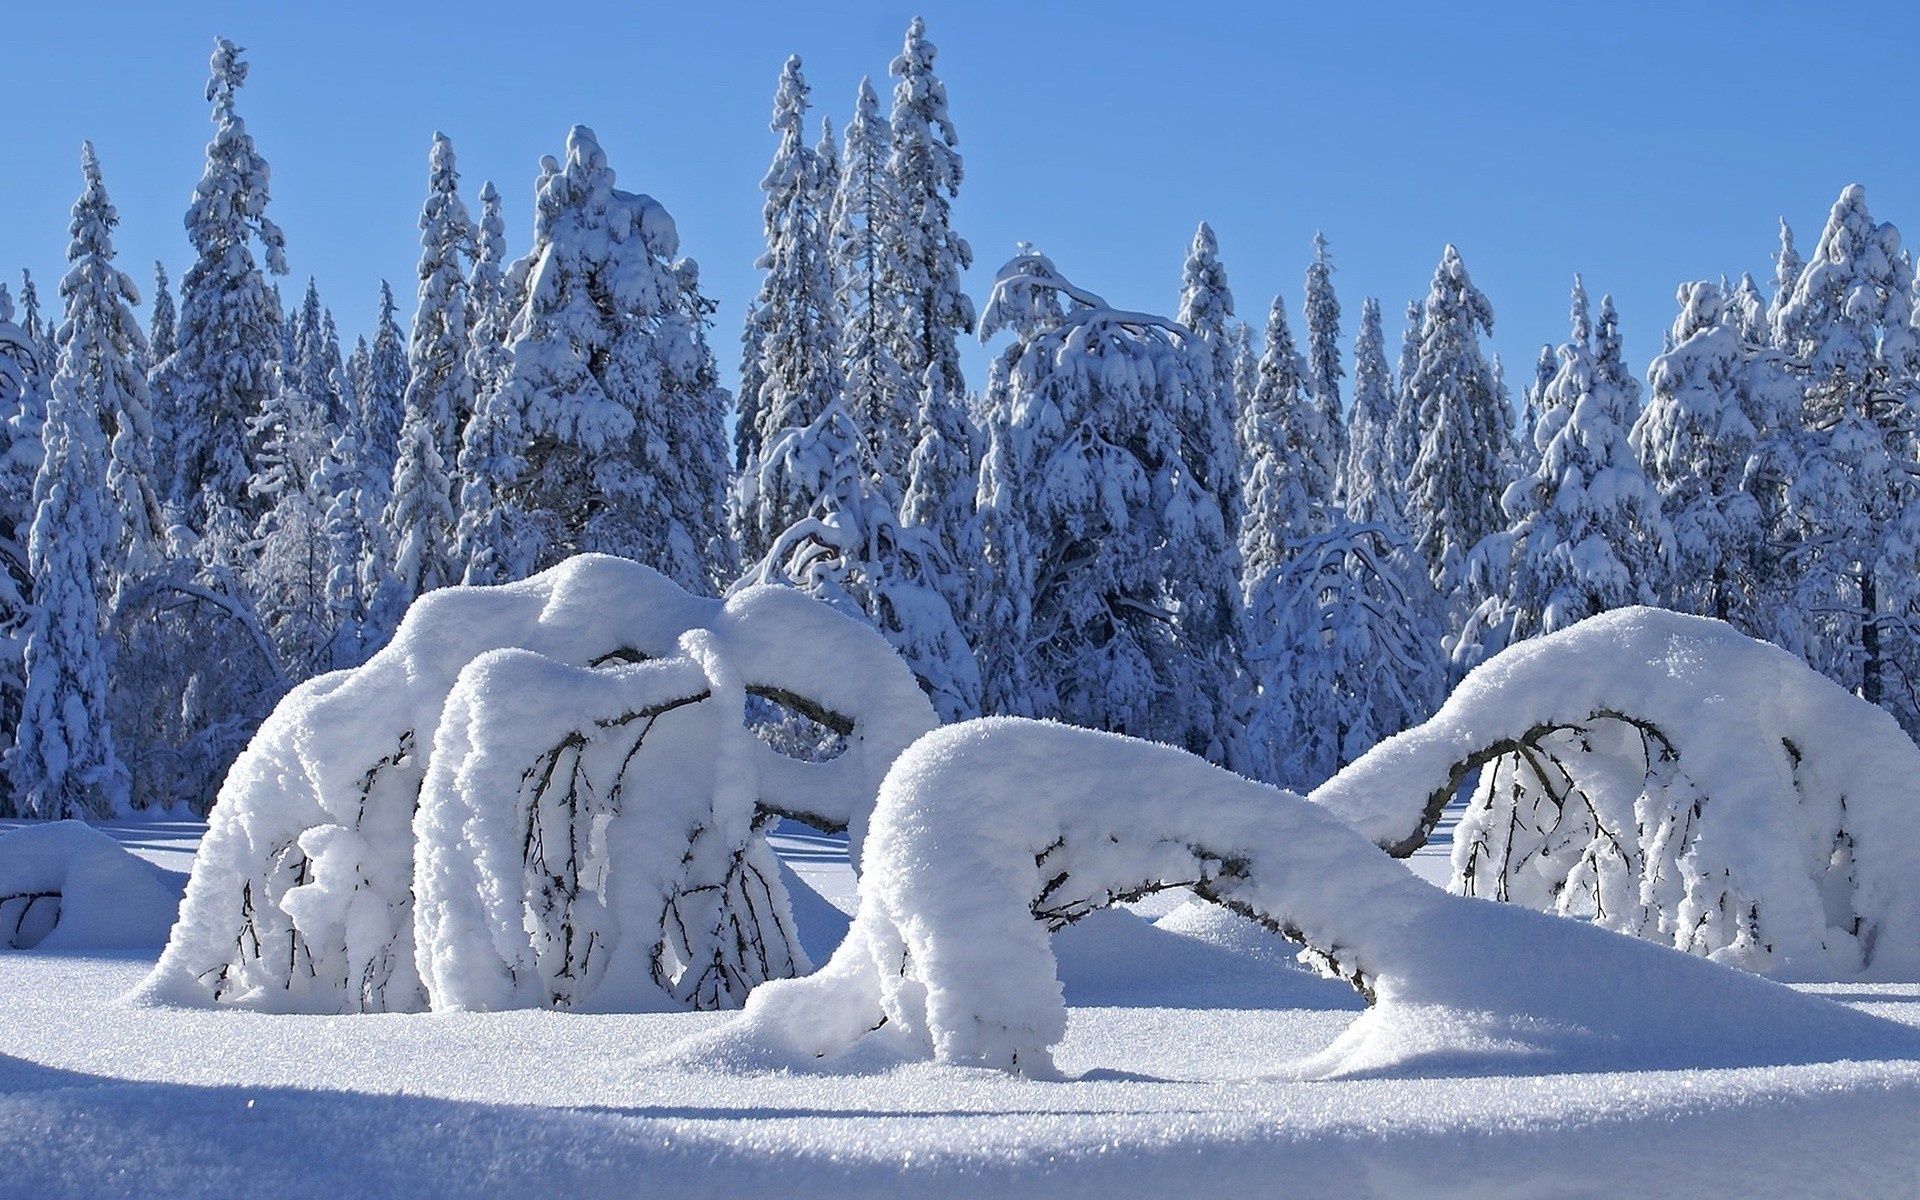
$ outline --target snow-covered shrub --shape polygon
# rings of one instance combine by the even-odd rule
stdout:
[[[876,1029],[880,1052],[1045,1075],[1068,1022],[1049,932],[1089,912],[1159,889],[1184,885],[1306,945],[1311,960],[1353,983],[1373,1006],[1324,1052],[1297,1067],[1308,1075],[1420,1071],[1617,1069],[1816,1061],[1885,1043],[1885,1023],[1775,984],[1576,922],[1449,895],[1414,876],[1324,807],[1232,774],[1172,747],[1018,718],[990,718],[937,729],[902,755],[884,780],[870,830],[857,919],[828,965],[814,975],[758,988],[740,1020],[675,1051],[676,1056],[734,1068],[786,1067],[848,1050]]]
[[[104,834],[76,819],[26,825],[0,833],[0,948],[60,950],[149,948],[163,943],[179,903],[178,897],[150,866]]]
[[[1743,636],[1723,622],[1648,608],[1627,607],[1511,648],[1473,671],[1430,721],[1374,748],[1311,795],[1391,853],[1406,854],[1421,844],[1470,772],[1484,768],[1470,808],[1455,832],[1453,890],[1572,916],[1765,974],[1824,976],[1865,970],[1906,975],[1920,969],[1920,891],[1913,886],[1920,849],[1920,752],[1885,712],[1857,698],[1776,647]]]
[[[519,584],[435,591],[414,604],[391,644],[362,667],[314,679],[287,696],[234,767],[215,807],[174,936],[144,990],[154,1000],[322,1013],[544,1005],[603,1008],[735,1005],[760,978],[806,969],[762,832],[774,814],[852,833],[857,850],[880,777],[897,754],[936,721],[912,675],[874,632],[787,588],[751,588],[724,602],[693,597],[651,569],[609,556],[580,556]],[[828,762],[796,762],[770,750],[743,723],[748,694],[782,702],[845,734],[846,750]]]

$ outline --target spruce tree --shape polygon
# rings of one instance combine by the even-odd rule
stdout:
[[[66,316],[58,331],[60,354],[43,431],[44,457],[34,489],[35,511],[27,550],[34,591],[24,655],[25,697],[14,746],[7,757],[16,814],[45,818],[100,818],[124,811],[128,801],[128,774],[116,753],[107,709],[109,648],[103,638],[104,613],[123,558],[119,513],[109,490],[109,428],[131,424],[128,413],[145,414],[145,387],[134,361],[144,339],[132,310],[139,296],[130,278],[113,266],[112,230],[118,219],[105,191],[91,143],[82,148],[86,188],[73,210],[68,272],[61,284]]]
[[[878,473],[887,478],[904,478],[905,459],[916,425],[915,398],[924,391],[911,385],[893,353],[902,311],[887,289],[901,270],[893,258],[901,203],[889,167],[889,128],[879,114],[878,99],[869,79],[861,79],[854,115],[846,130],[839,183],[829,215],[829,244],[836,285],[836,307],[842,327],[839,354],[849,411],[861,429]]]
[[[1498,502],[1506,474],[1505,458],[1510,438],[1511,412],[1503,412],[1478,337],[1492,332],[1493,307],[1472,282],[1456,249],[1449,244],[1436,271],[1421,319],[1418,349],[1405,390],[1418,419],[1419,451],[1409,470],[1409,521],[1415,543],[1428,563],[1430,576],[1445,593],[1459,586],[1466,554],[1484,537],[1505,525]]]
[[[170,290],[168,276],[163,264],[156,260],[154,264],[155,283],[148,334],[148,355],[152,365],[163,361],[173,353],[177,344],[177,315],[174,299]]]
[[[1026,251],[1001,270],[982,319],[982,336],[1010,328],[1016,337],[994,370],[987,400],[993,439],[981,490],[986,561],[1019,576],[994,580],[1010,596],[1011,638],[1022,657],[1030,711],[1078,724],[1144,736],[1238,763],[1233,664],[1239,656],[1235,558],[1218,497],[1205,491],[1186,462],[1206,448],[1184,442],[1177,418],[1207,389],[1199,344],[1184,327],[1164,318],[1119,311],[1064,279],[1045,256]],[[1003,662],[988,663],[990,690],[1012,676]],[[1018,704],[1021,698],[990,693],[996,704]]]
[[[245,504],[246,484],[256,469],[255,449],[246,436],[249,421],[264,408],[275,381],[283,324],[278,298],[257,265],[253,246],[257,241],[269,272],[285,274],[284,235],[264,213],[269,199],[268,170],[234,105],[249,68],[232,42],[220,37],[216,40],[206,97],[212,104],[216,129],[185,225],[197,257],[182,281],[177,350],[156,368],[156,407],[169,433],[167,495],[199,529],[204,529],[210,496]]]
[[[1325,529],[1334,478],[1323,457],[1327,438],[1309,388],[1305,361],[1295,348],[1282,299],[1276,295],[1271,305],[1257,381],[1239,425],[1244,467],[1242,486],[1243,521],[1239,535],[1242,586],[1248,592],[1285,562],[1293,542]]]
[[[470,333],[467,369],[475,390],[474,411],[462,430],[460,448],[456,459],[458,497],[454,560],[461,570],[461,583],[494,584],[509,581],[512,538],[503,525],[504,514],[496,501],[498,490],[517,474],[518,423],[497,398],[511,364],[505,341],[512,315],[505,310],[506,288],[502,265],[505,261],[505,233],[497,188],[488,180],[479,191],[483,211],[477,228],[476,253],[468,288]]]
[[[649,196],[621,191],[592,130],[576,125],[568,136],[566,164],[546,161],[537,199],[534,246],[513,273],[526,280],[525,304],[514,319],[509,373],[497,401],[522,432],[519,468],[497,497],[515,537],[509,577],[520,577],[584,550],[614,553],[651,565],[690,590],[711,592],[724,562],[725,393],[713,379],[712,359],[696,326],[710,308],[697,294],[697,266],[679,255],[678,231],[664,208]]]
[[[1316,232],[1313,242],[1315,257],[1306,272],[1304,314],[1310,393],[1319,412],[1319,423],[1327,430],[1335,479],[1331,495],[1336,500],[1344,497],[1344,480],[1340,474],[1347,457],[1346,424],[1343,413],[1339,382],[1345,375],[1339,348],[1341,310],[1332,282],[1333,268],[1324,236]]]
[[[1344,509],[1354,522],[1378,524],[1393,530],[1405,530],[1403,479],[1395,469],[1392,441],[1395,406],[1391,371],[1387,362],[1379,302],[1370,296],[1363,303],[1361,323],[1354,347],[1354,390],[1350,414],[1348,452],[1343,474],[1345,483]]]
[[[1759,568],[1766,551],[1762,509],[1747,480],[1768,428],[1761,394],[1768,359],[1758,355],[1742,333],[1742,314],[1714,283],[1683,283],[1677,296],[1681,309],[1671,329],[1672,348],[1649,364],[1651,398],[1631,434],[1632,443],[1658,493],[1674,534],[1675,562],[1662,602],[1678,609],[1733,621],[1751,635],[1762,633],[1757,613]]]
[[[755,411],[761,455],[747,461],[734,495],[734,520],[748,560],[759,560],[778,534],[811,511],[816,497],[802,477],[786,475],[780,465],[788,459],[765,454],[786,430],[809,428],[841,393],[840,342],[831,263],[827,251],[823,164],[804,139],[808,89],[797,56],[787,59],[776,90],[770,127],[780,138],[763,183],[766,250],[757,265],[764,272],[753,326],[759,333],[758,368],[763,378]]]
[[[948,108],[946,87],[933,71],[937,48],[926,39],[924,22],[917,16],[909,25],[902,52],[889,66],[896,80],[890,123],[891,147],[889,165],[898,206],[887,263],[890,274],[887,289],[900,309],[892,353],[908,379],[921,379],[930,365],[942,374],[942,393],[956,400],[966,394],[956,344],[957,334],[974,329],[975,309],[961,287],[960,274],[972,264],[972,249],[951,228],[951,205],[962,181],[962,162]]]
[[[458,176],[451,141],[436,132],[429,157],[429,195],[422,208],[418,300],[408,350],[408,381],[403,400],[399,452],[395,462],[392,495],[385,522],[395,553],[395,572],[409,598],[462,579],[465,563],[455,563],[454,485],[450,476],[459,450],[461,430],[467,426],[475,409],[475,388],[467,366],[472,347],[467,324],[469,298],[464,261],[473,256],[476,231],[458,192]]]
[[[1560,349],[1560,368],[1548,390],[1546,411],[1536,432],[1542,459],[1534,473],[1508,489],[1504,502],[1514,541],[1506,603],[1512,615],[1509,637],[1514,640],[1552,632],[1618,606],[1656,603],[1671,561],[1672,538],[1657,495],[1627,440],[1638,389],[1620,386],[1624,376],[1610,297],[1604,297],[1601,326],[1588,344],[1582,304],[1570,341]]]
[[[1795,459],[1787,487],[1784,531],[1800,569],[1785,603],[1774,606],[1781,623],[1775,635],[1816,667],[1876,704],[1888,704],[1911,730],[1920,725],[1920,716],[1889,682],[1897,662],[1915,657],[1905,643],[1903,616],[1915,602],[1916,553],[1920,551],[1920,502],[1911,474],[1901,466],[1911,452],[1912,424],[1904,398],[1908,384],[1882,350],[1906,337],[1911,308],[1908,279],[1898,259],[1898,230],[1872,220],[1860,185],[1850,185],[1835,203],[1817,247],[1773,322],[1804,395]]]
[[[1199,474],[1201,486],[1222,497],[1226,505],[1223,515],[1229,533],[1237,537],[1241,519],[1239,484],[1242,453],[1235,427],[1241,404],[1234,389],[1233,354],[1230,332],[1234,311],[1232,295],[1212,228],[1205,221],[1198,226],[1184,264],[1180,306],[1176,319],[1197,337],[1204,359],[1203,388],[1192,411],[1181,414],[1184,439],[1196,448],[1196,456],[1188,465]]]

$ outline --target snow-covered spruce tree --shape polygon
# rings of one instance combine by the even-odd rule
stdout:
[[[1916,603],[1916,555],[1920,555],[1920,501],[1910,468],[1912,420],[1906,405],[1907,382],[1882,351],[1908,336],[1910,282],[1900,264],[1898,230],[1872,221],[1861,186],[1852,184],[1839,197],[1813,253],[1773,325],[1805,394],[1784,514],[1792,571],[1786,603],[1773,605],[1779,622],[1773,636],[1816,668],[1870,701],[1890,708],[1910,731],[1920,726],[1920,713],[1904,687],[1889,687],[1892,666],[1911,657],[1906,622]]]
[[[822,415],[804,429],[788,429],[765,448],[762,471],[800,484],[816,498],[809,514],[777,534],[764,558],[747,572],[741,584],[782,583],[799,588],[848,615],[872,624],[906,661],[944,722],[965,719],[980,713],[979,670],[948,598],[963,594],[957,561],[931,528],[903,523],[879,487],[858,428],[839,400],[831,400]],[[929,371],[929,393],[938,390],[938,372]]]
[[[108,715],[109,659],[103,615],[126,562],[119,507],[109,486],[115,474],[109,429],[130,427],[145,416],[145,382],[134,364],[144,338],[132,309],[139,296],[130,278],[113,266],[112,232],[118,217],[106,193],[91,143],[83,145],[84,192],[73,208],[68,272],[60,284],[66,312],[57,334],[60,353],[43,431],[44,457],[34,489],[34,515],[27,549],[34,596],[24,652],[25,696],[13,747],[7,757],[13,814],[52,819],[110,816],[128,806],[128,773],[116,754]],[[151,521],[152,510],[136,488],[136,516]]]
[[[975,517],[976,470],[971,455],[972,429],[961,408],[942,393],[939,372],[930,369],[925,375],[916,425],[921,433],[907,462],[904,493],[899,512],[902,523],[925,529],[956,567],[974,562],[979,537]],[[963,619],[972,607],[972,572],[955,568],[937,580],[955,615]]]
[[[197,529],[205,529],[206,507],[200,498],[211,492],[248,506],[248,516],[258,516],[260,508],[244,497],[255,466],[255,448],[247,438],[248,422],[262,410],[274,385],[283,321],[278,299],[256,263],[253,246],[257,240],[268,271],[285,274],[284,235],[266,215],[269,171],[235,109],[235,98],[249,71],[233,41],[217,38],[205,97],[212,103],[216,131],[185,224],[197,257],[182,281],[177,351],[155,367],[157,420],[169,430],[166,496]]]
[[[1783,323],[1783,312],[1790,302],[1796,290],[1803,268],[1803,262],[1796,248],[1793,231],[1782,216],[1779,220],[1779,246],[1774,256],[1775,267],[1773,296],[1767,314],[1767,322],[1774,345],[1785,350],[1796,340],[1795,332]]]
[[[383,563],[376,566],[377,528],[369,519],[365,460],[359,444],[362,435],[357,419],[350,419],[337,434],[317,467],[310,490],[326,504],[322,527],[325,544],[325,626],[332,631],[323,652],[323,671],[359,666],[379,647],[384,633],[374,622],[375,598],[387,578]]]
[[[509,375],[496,400],[522,431],[520,469],[495,498],[513,513],[514,550],[508,576],[516,578],[580,551],[612,552],[651,565],[691,591],[712,591],[723,568],[726,393],[713,380],[712,361],[695,324],[707,307],[697,296],[697,266],[679,255],[678,231],[666,210],[649,196],[621,191],[590,128],[576,125],[569,134],[565,168],[549,159],[537,197],[534,246],[515,272],[528,280],[525,304],[514,319]]]
[[[1484,537],[1505,525],[1499,507],[1511,437],[1512,414],[1501,406],[1478,337],[1492,332],[1493,310],[1485,296],[1474,286],[1455,247],[1446,246],[1421,317],[1419,343],[1411,377],[1405,382],[1407,400],[1417,414],[1419,455],[1410,465],[1408,507],[1411,532],[1437,586],[1449,594],[1460,584],[1466,555]]]
[[[1293,545],[1287,562],[1255,585],[1250,608],[1250,658],[1260,697],[1251,710],[1247,729],[1257,776],[1295,788],[1315,787],[1380,741],[1429,717],[1444,697],[1448,680],[1441,654],[1440,605],[1422,562],[1404,534],[1385,525],[1341,520]]]
[[[405,418],[405,397],[410,385],[407,339],[398,322],[396,305],[388,281],[381,281],[375,336],[368,350],[364,381],[355,387],[360,403],[360,421],[364,437],[362,448],[370,467],[386,477],[387,482],[379,485],[382,505],[389,496]]]
[[[1198,474],[1201,486],[1221,497],[1226,505],[1223,515],[1230,536],[1238,536],[1241,518],[1239,486],[1242,452],[1235,424],[1244,400],[1234,391],[1233,352],[1229,331],[1234,313],[1233,299],[1212,228],[1204,221],[1198,227],[1184,263],[1180,306],[1176,319],[1199,339],[1205,359],[1204,388],[1193,409],[1181,415],[1184,441],[1201,451],[1188,465]]]
[[[475,228],[458,193],[458,177],[451,141],[442,133],[435,133],[429,159],[429,195],[422,208],[418,298],[408,350],[408,382],[402,406],[402,424],[391,499],[385,517],[388,541],[394,548],[395,573],[409,601],[425,591],[461,580],[465,564],[455,562],[454,484],[450,476],[460,447],[460,431],[470,423],[475,409],[475,389],[466,364],[472,347],[467,324],[469,298],[465,276],[466,260],[474,254]]]
[[[458,174],[451,140],[436,131],[429,156],[429,191],[420,215],[421,253],[418,268],[417,305],[408,346],[408,382],[404,398],[402,427],[417,421],[428,425],[441,461],[451,469],[459,448],[460,432],[472,415],[475,385],[466,365],[471,348],[468,320],[469,295],[466,277],[468,262],[476,256],[476,228],[458,192]]]
[[[1385,344],[1378,299],[1370,297],[1363,302],[1362,317],[1354,348],[1354,388],[1348,431],[1348,452],[1344,469],[1344,508],[1349,518],[1361,524],[1378,524],[1397,531],[1405,529],[1404,478],[1397,470],[1392,438],[1396,407],[1392,375],[1385,356]]]
[[[1661,511],[1658,493],[1647,479],[1628,441],[1631,394],[1619,386],[1618,337],[1593,338],[1577,278],[1572,339],[1560,348],[1561,366],[1547,392],[1545,409],[1536,430],[1541,460],[1534,473],[1508,487],[1502,502],[1510,522],[1496,555],[1508,565],[1503,587],[1496,565],[1474,564],[1492,575],[1480,582],[1492,594],[1478,606],[1454,650],[1455,666],[1467,669],[1513,642],[1561,629],[1602,611],[1656,600],[1672,563],[1672,534]],[[1602,300],[1604,329],[1612,311],[1610,297]]]
[[[1344,499],[1345,489],[1342,473],[1347,458],[1347,435],[1338,381],[1345,377],[1339,350],[1341,308],[1331,280],[1334,270],[1323,234],[1316,232],[1313,243],[1315,255],[1306,272],[1303,316],[1305,323],[1309,388],[1322,423],[1330,435],[1334,474],[1333,499]]]
[[[318,409],[326,423],[337,427],[345,419],[344,402],[337,379],[343,368],[337,331],[330,313],[322,305],[315,280],[310,276],[297,316],[290,322],[294,352],[286,366],[295,372],[298,390]]]
[[[333,631],[327,597],[331,561],[325,519],[331,499],[315,491],[334,437],[324,415],[324,404],[302,392],[297,370],[285,369],[264,410],[253,420],[250,432],[259,449],[259,473],[249,483],[251,499],[265,507],[255,526],[245,573],[255,612],[274,644],[279,663],[296,682],[328,668]]]
[[[861,79],[853,118],[846,128],[839,183],[829,215],[829,240],[841,333],[839,356],[848,408],[863,433],[878,471],[887,478],[904,479],[911,432],[917,429],[914,410],[915,393],[924,391],[912,385],[893,355],[901,306],[887,289],[900,275],[901,266],[889,257],[896,251],[895,234],[900,218],[900,202],[889,166],[889,127],[880,115],[878,99],[869,78]]]
[[[1404,312],[1405,324],[1395,370],[1395,411],[1391,441],[1394,451],[1397,478],[1403,480],[1403,490],[1420,452],[1420,427],[1418,406],[1409,391],[1418,363],[1424,309],[1418,301],[1409,301]]]
[[[1770,344],[1770,332],[1767,319],[1768,305],[1751,273],[1743,273],[1739,283],[1727,301],[1737,331],[1744,341],[1753,348]]]
[[[893,355],[909,379],[921,379],[930,365],[942,374],[943,393],[955,402],[966,393],[955,339],[975,326],[974,306],[961,288],[960,273],[972,265],[972,248],[951,229],[951,205],[962,181],[962,159],[956,149],[958,139],[948,113],[946,87],[933,71],[937,48],[926,39],[924,22],[916,16],[910,24],[901,54],[891,62],[889,71],[896,79],[890,123],[891,146],[889,164],[899,208],[887,261],[891,276],[887,289],[899,307]]]
[[[762,557],[779,533],[810,512],[816,497],[799,478],[764,469],[787,459],[770,455],[771,447],[789,429],[803,429],[813,424],[844,388],[832,264],[827,252],[825,174],[819,157],[804,141],[808,89],[797,56],[787,59],[777,86],[770,127],[780,140],[762,184],[766,250],[756,264],[764,273],[749,328],[758,334],[757,367],[761,382],[752,417],[757,422],[759,453],[745,462],[732,502],[734,527],[749,561]]]
[[[1294,541],[1327,528],[1334,479],[1326,455],[1330,438],[1309,389],[1304,360],[1295,348],[1281,297],[1272,300],[1255,388],[1246,405],[1239,427],[1243,458],[1242,501],[1243,518],[1239,533],[1242,588],[1248,591],[1285,562]]]
[[[162,554],[165,523],[155,490],[151,404],[146,377],[139,365],[148,349],[134,309],[140,301],[136,285],[113,264],[112,232],[119,220],[108,196],[91,143],[83,144],[82,165],[86,188],[74,207],[68,256],[71,267],[59,286],[67,316],[57,335],[63,355],[81,353],[84,361],[63,364],[81,390],[105,439],[105,483],[116,515],[117,541],[105,547],[99,566],[100,598],[108,603],[126,576],[151,570]]]
[[[1674,536],[1675,562],[1661,601],[1672,607],[1733,622],[1750,635],[1760,634],[1758,568],[1767,551],[1762,509],[1746,483],[1769,420],[1763,394],[1767,363],[1743,338],[1741,318],[1715,283],[1683,283],[1677,293],[1680,311],[1671,329],[1672,349],[1656,358],[1647,369],[1652,396],[1629,437],[1659,495]]]
[[[393,572],[408,600],[440,587],[460,582],[465,571],[454,566],[452,539],[457,516],[449,495],[453,485],[441,456],[431,421],[415,414],[404,427],[390,500],[383,516],[394,555]]]
[[[32,585],[25,551],[32,512],[31,475],[23,495],[13,490],[15,438],[22,435],[23,412],[45,410],[37,391],[40,373],[37,352],[22,326],[14,322],[14,301],[5,284],[0,282],[0,419],[0,445],[7,452],[0,459],[0,477],[9,485],[0,494],[0,740],[17,726],[24,689],[23,656]],[[32,450],[38,459],[39,429],[32,430]]]
[[[1536,442],[1536,433],[1546,405],[1547,391],[1558,371],[1558,357],[1552,345],[1543,343],[1536,359],[1534,377],[1523,392],[1523,404],[1517,441],[1515,468],[1520,475],[1530,475],[1539,465],[1539,448]]]
[[[172,354],[177,347],[177,311],[164,265],[157,260],[154,265],[155,281],[147,339],[150,364],[157,364]]]
[[[469,340],[467,371],[474,388],[474,410],[462,429],[456,460],[457,514],[453,558],[460,571],[460,581],[469,584],[495,584],[507,581],[512,540],[503,524],[505,514],[495,501],[499,487],[517,474],[518,422],[496,399],[511,365],[505,342],[513,314],[506,309],[505,234],[498,190],[489,180],[480,188],[481,216],[476,229],[476,253],[468,284]]]
[[[1185,444],[1177,418],[1206,387],[1198,345],[1185,328],[1165,318],[1118,310],[1063,278],[1047,257],[1028,250],[1001,268],[981,322],[982,337],[1011,328],[1016,340],[1000,355],[987,398],[1001,452],[1011,461],[993,466],[996,476],[1019,483],[1012,489],[982,487],[983,507],[1012,500],[1012,511],[982,513],[988,562],[1018,567],[1019,577],[996,576],[994,588],[1025,597],[1012,605],[1034,711],[1079,725],[1133,733],[1223,759],[1234,751],[1220,716],[1232,709],[1238,609],[1234,548],[1222,520],[1223,503],[1200,486],[1186,459],[1207,449]],[[1040,315],[1063,300],[1073,305],[1056,319]]]
[[[1602,296],[1600,313],[1594,336],[1595,367],[1599,382],[1612,393],[1622,397],[1622,411],[1626,417],[1626,428],[1630,429],[1641,413],[1641,385],[1625,362],[1618,318],[1610,293]]]

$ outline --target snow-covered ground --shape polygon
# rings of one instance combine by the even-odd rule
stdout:
[[[977,1196],[982,1194],[1415,1196],[1910,1195],[1920,1188],[1920,1061],[1896,1058],[1773,1068],[1300,1082],[1286,1078],[1287,1063],[1326,1047],[1360,1009],[1350,989],[1300,972],[1284,944],[1217,910],[1164,895],[1132,912],[1097,912],[1056,939],[1072,1022],[1056,1058],[1064,1083],[921,1063],[839,1060],[830,1071],[736,1074],[674,1066],[673,1046],[733,1019],[726,1014],[588,1015],[535,1011],[327,1017],[133,1006],[125,999],[151,967],[155,953],[0,953],[0,1196],[369,1195]],[[799,881],[794,907],[810,952],[822,956],[854,898],[842,842],[787,826],[772,841]],[[1920,985],[1804,985],[1800,988],[1909,1025],[1920,1025]],[[192,842],[192,826],[137,825],[110,831],[143,857],[177,873]],[[1428,879],[1445,872],[1444,838],[1411,862]]]

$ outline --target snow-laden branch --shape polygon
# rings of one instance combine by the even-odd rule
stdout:
[[[1581,918],[1757,971],[1791,975],[1920,971],[1920,892],[1911,885],[1920,866],[1920,751],[1880,708],[1851,695],[1792,656],[1719,622],[1652,609],[1629,607],[1511,648],[1474,670],[1429,722],[1384,742],[1311,794],[1392,854],[1405,855],[1424,843],[1444,807],[1473,772],[1482,771],[1480,787],[1455,836],[1453,889]]]
[[[1052,929],[1094,910],[1162,888],[1185,886],[1305,945],[1313,961],[1353,983],[1374,1006],[1325,1052],[1298,1067],[1308,1076],[1445,1069],[1448,1073],[1780,1063],[1844,1056],[1901,1035],[1880,1021],[1753,977],[1579,923],[1449,895],[1421,881],[1320,805],[1244,779],[1171,747],[1041,722],[998,717],[946,727],[921,738],[888,773],[874,815],[856,922],[828,965],[811,977],[768,984],[753,993],[742,1019],[676,1052],[683,1058],[754,1068],[781,1067],[844,1052],[876,1031],[898,1054],[1045,1075],[1068,1022],[1049,938]]]
[[[876,633],[787,588],[751,588],[723,602],[693,597],[647,567],[604,556],[580,556],[520,584],[434,591],[415,603],[390,645],[362,667],[317,678],[288,695],[235,765],[216,804],[173,937],[144,990],[149,999],[320,1013],[541,1005],[603,1008],[737,1005],[754,982],[805,969],[764,829],[773,813],[852,833],[856,855],[879,780],[897,753],[936,722],[912,675]],[[845,733],[846,750],[828,763],[779,756],[744,724],[748,693],[776,697]]]

